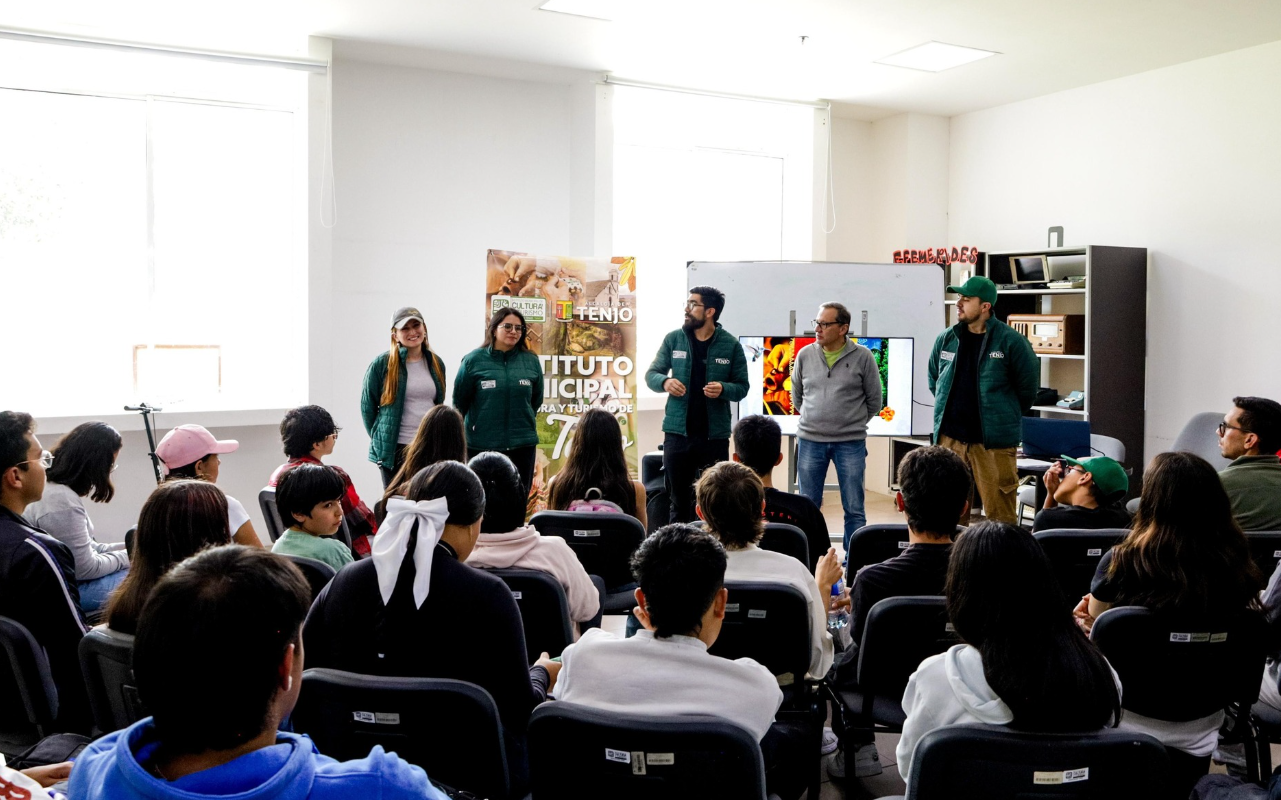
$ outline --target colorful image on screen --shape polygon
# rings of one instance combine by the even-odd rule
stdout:
[[[792,377],[796,352],[815,341],[814,337],[767,336],[763,337],[739,337],[748,363],[749,389],[747,396],[739,403],[739,417],[757,414],[775,417],[784,434],[795,435],[798,431],[800,410],[794,407]],[[911,435],[913,363],[913,339],[897,337],[855,338],[854,341],[870,350],[878,368],[882,390],[883,403],[877,414],[869,420],[867,435]]]

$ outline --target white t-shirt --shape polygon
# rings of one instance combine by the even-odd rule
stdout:
[[[242,504],[237,500],[229,495],[225,495],[227,500],[229,521],[229,531],[233,538],[236,533],[250,518]]]
[[[802,562],[789,555],[759,549],[756,545],[749,545],[743,549],[726,551],[728,560],[725,581],[748,581],[782,583],[796,587],[806,597],[811,619],[812,658],[808,674],[815,679],[822,678],[831,666],[833,658],[833,643],[827,629],[827,599],[823,598],[814,576]],[[731,589],[730,602],[734,602]]]
[[[565,649],[555,691],[557,699],[612,712],[657,715],[709,715],[724,718],[744,728],[759,741],[770,728],[783,698],[776,679],[767,668],[748,657],[732,660],[710,655],[703,641],[690,636],[673,636],[662,640],[646,629],[624,640],[600,629],[590,629],[575,643]]]
[[[413,441],[422,419],[435,404],[436,396],[436,385],[431,372],[428,359],[424,359],[418,362],[407,362],[404,366],[406,373],[406,384],[398,435],[398,444],[407,444]]]

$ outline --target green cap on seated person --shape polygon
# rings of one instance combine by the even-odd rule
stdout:
[[[1120,463],[1109,457],[1101,456],[1078,459],[1062,456],[1061,459],[1064,463],[1078,467],[1091,475],[1092,480],[1104,502],[1113,502],[1128,492],[1129,480],[1124,468]]]
[[[988,278],[981,276],[973,276],[960,286],[947,286],[947,291],[968,297],[976,297],[982,301],[994,305],[997,299],[998,292],[995,284]]]

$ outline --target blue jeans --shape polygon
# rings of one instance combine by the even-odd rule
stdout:
[[[865,440],[855,440],[839,442],[814,442],[798,437],[797,472],[800,493],[821,508],[824,484],[829,463],[835,463],[842,506],[844,513],[844,546],[847,551],[851,535],[866,524],[864,505],[864,475],[867,450]]]
[[[95,614],[104,607],[111,592],[115,590],[129,573],[127,568],[95,579],[84,581],[77,581],[81,610],[87,615]]]

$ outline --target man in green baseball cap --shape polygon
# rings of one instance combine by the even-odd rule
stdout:
[[[959,454],[969,468],[987,518],[1016,525],[1017,476],[1016,449],[1022,438],[1022,415],[1032,407],[1040,381],[1040,363],[1027,339],[991,315],[997,299],[997,287],[988,277],[973,276],[959,286],[948,286],[946,290],[960,295],[956,303],[956,324],[941,333],[934,344],[928,367],[929,388],[934,395],[934,442]]]
[[[1129,488],[1129,479],[1122,465],[1110,457],[1102,456],[1078,459],[1065,456],[1043,475],[1047,493],[1045,504],[1035,518],[1033,531],[1068,528],[1085,529],[1128,528],[1131,521],[1130,515],[1118,501],[1124,498]]]

